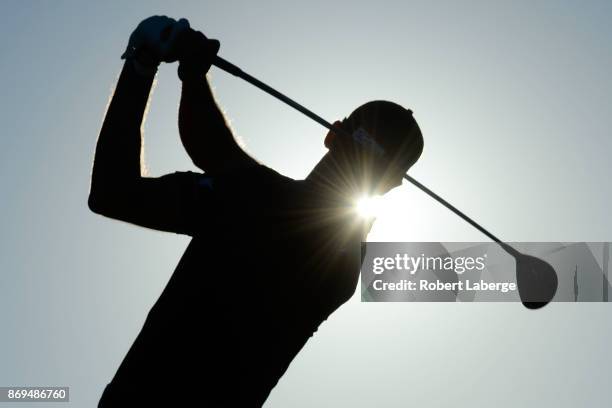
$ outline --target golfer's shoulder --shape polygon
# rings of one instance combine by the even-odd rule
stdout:
[[[235,172],[231,175],[228,175],[228,184],[232,184],[241,190],[257,195],[285,195],[291,193],[289,192],[296,188],[297,183],[296,180],[284,175],[273,169],[262,164],[258,164],[246,168],[241,171]]]

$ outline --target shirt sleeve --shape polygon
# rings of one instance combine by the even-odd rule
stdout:
[[[136,182],[109,186],[101,192],[96,208],[96,212],[107,217],[147,228],[180,234],[193,235],[201,230],[203,217],[210,213],[215,204],[217,194],[214,188],[214,179],[204,174],[191,172],[175,172],[158,177],[147,177],[141,178]]]

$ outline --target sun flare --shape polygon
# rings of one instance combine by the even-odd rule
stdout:
[[[382,197],[376,196],[361,196],[356,202],[355,208],[357,212],[361,217],[366,218],[370,218],[380,216],[382,208],[381,201]]]

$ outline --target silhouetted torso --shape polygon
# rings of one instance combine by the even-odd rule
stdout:
[[[187,220],[194,236],[162,294],[151,310],[141,331],[102,397],[99,406],[144,405],[148,402],[173,406],[188,402],[190,406],[261,406],[291,361],[322,322],[355,292],[361,263],[360,245],[367,228],[349,209],[347,199],[309,181],[294,181],[264,166],[258,166],[248,171],[208,178],[201,174],[187,172],[171,175],[184,183],[182,205],[193,210],[187,213],[196,215]]]

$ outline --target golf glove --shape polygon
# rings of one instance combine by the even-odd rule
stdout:
[[[136,28],[130,36],[127,47],[121,58],[124,59],[131,59],[137,72],[144,75],[154,75],[157,70],[158,65],[162,62],[172,62],[178,60],[177,44],[177,40],[182,33],[189,29],[189,22],[185,19],[175,20],[166,16],[152,16],[142,21]]]

